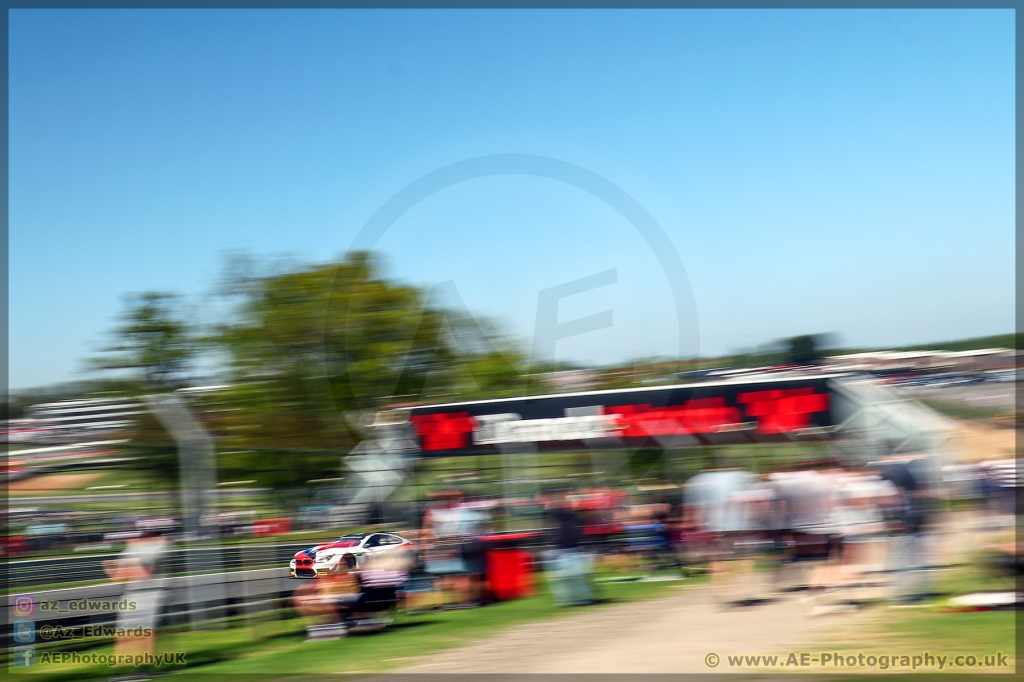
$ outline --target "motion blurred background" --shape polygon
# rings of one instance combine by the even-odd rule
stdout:
[[[826,646],[843,652],[971,654],[981,661],[1014,651],[1019,554],[1014,535],[1018,497],[1014,264],[1014,15],[1003,11],[114,12],[18,10],[10,13],[10,331],[5,423],[7,606],[5,663],[29,675],[86,679],[130,674],[282,674],[372,672],[710,672],[706,654],[761,655]],[[472,179],[424,198],[366,250],[356,235],[378,207],[418,177],[454,162],[496,152],[531,153],[573,162],[617,184],[657,220],[686,268],[670,274],[627,220],[595,197],[548,178],[512,175]],[[185,652],[187,662],[117,669],[81,658],[43,665],[43,653]],[[130,622],[108,603],[78,612],[43,612],[41,603],[116,599],[146,593],[153,611]],[[151,625],[146,638],[86,629],[121,623]],[[334,578],[348,580],[358,607],[330,592]],[[556,290],[558,303],[550,320],[541,301]],[[578,283],[612,271],[598,287]],[[409,543],[388,548],[385,533]]]

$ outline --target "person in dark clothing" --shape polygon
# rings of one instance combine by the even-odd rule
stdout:
[[[674,533],[669,514],[667,511],[661,511],[655,515],[655,527],[654,534],[656,541],[656,545],[654,553],[658,565],[674,567],[678,565],[674,551],[673,540]]]
[[[911,603],[918,602],[927,596],[928,579],[922,567],[926,564],[929,523],[929,507],[931,503],[922,461],[893,459],[881,460],[877,467],[882,478],[892,483],[897,492],[889,510],[888,516],[894,532],[889,539],[890,569],[895,571],[892,598],[898,602]]]
[[[590,566],[590,556],[579,549],[583,533],[583,526],[581,517],[571,506],[565,496],[561,495],[547,511],[553,522],[553,548],[548,561],[548,574],[552,592],[557,603],[561,605],[579,605],[588,604],[594,601],[589,580]]]
[[[578,514],[567,505],[564,500],[547,512],[554,522],[554,544],[557,549],[567,550],[579,548],[582,535],[582,522]]]
[[[463,540],[460,547],[461,556],[465,566],[469,582],[468,591],[468,604],[473,605],[483,605],[487,600],[486,592],[487,550],[485,543],[476,536]]]

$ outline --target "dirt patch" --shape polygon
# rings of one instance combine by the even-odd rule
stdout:
[[[8,489],[11,494],[37,494],[72,489],[79,489],[103,475],[98,473],[80,473],[78,474],[50,474],[10,483]]]
[[[990,459],[1013,458],[1015,451],[1016,430],[1012,429],[995,427],[983,422],[960,422],[959,426],[952,435],[949,442],[950,448],[958,461],[969,462],[979,462]]]
[[[727,655],[786,652],[807,640],[821,624],[805,617],[798,598],[790,597],[749,607],[724,607],[711,599],[708,590],[697,588],[647,602],[593,609],[585,608],[560,619],[517,626],[496,637],[428,657],[398,672],[403,673],[586,673],[737,673],[724,663]]]
[[[927,648],[909,640],[890,641],[878,636],[880,625],[890,622],[901,611],[881,604],[854,610],[841,608],[848,593],[813,595],[803,592],[773,594],[765,588],[742,590],[724,600],[706,585],[695,585],[663,598],[623,605],[567,609],[563,618],[512,627],[497,636],[426,657],[398,671],[402,673],[547,673],[634,674],[645,673],[826,673],[850,671],[824,667],[819,661],[807,666],[767,666],[748,663],[747,657],[780,656],[783,662],[794,652],[823,652],[867,650],[892,644]],[[934,559],[943,563],[962,556],[969,547],[976,546],[977,536],[970,531],[969,515],[944,519],[935,538]],[[745,592],[769,599],[748,599],[745,606],[726,605]]]

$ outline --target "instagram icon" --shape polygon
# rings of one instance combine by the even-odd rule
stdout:
[[[34,600],[32,596],[28,595],[18,595],[14,597],[13,604],[14,615],[17,617],[21,617],[32,616],[34,613]]]

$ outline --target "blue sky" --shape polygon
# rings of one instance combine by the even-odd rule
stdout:
[[[486,154],[533,153],[577,164],[617,184],[646,208],[667,233],[686,268],[699,340],[702,356],[747,348],[794,333],[834,332],[845,345],[874,346],[925,342],[1013,331],[1014,290],[1014,28],[1012,11],[457,11],[64,11],[14,10],[10,19],[10,386],[15,389],[81,377],[82,360],[101,344],[127,292],[177,290],[202,306],[229,251],[321,262],[344,252],[372,213],[405,185],[446,164]],[[557,357],[599,363],[680,351],[679,329],[665,275],[647,245],[624,218],[599,199],[553,179],[507,176],[470,180],[430,196],[400,218],[378,244],[392,276],[426,286],[451,280],[470,309],[493,317],[529,345],[540,290],[614,268],[616,284],[565,299],[559,311],[562,321],[612,309],[613,327],[558,342]]]

